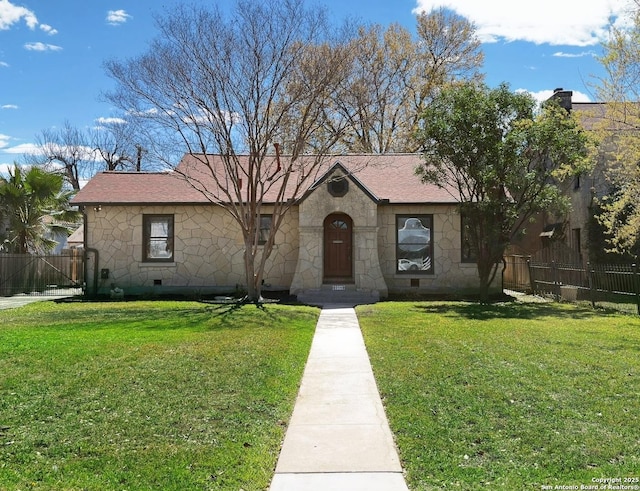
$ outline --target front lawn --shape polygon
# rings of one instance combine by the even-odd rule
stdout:
[[[560,304],[504,304],[485,307],[466,303],[391,302],[359,307],[357,311],[376,378],[407,474],[408,485],[412,491],[439,489],[492,489],[525,490],[564,489],[558,486],[594,486],[593,478],[620,478],[622,484],[637,486],[640,473],[640,318]]]
[[[247,305],[239,309],[186,302],[56,303],[44,302],[13,310],[0,311],[0,490],[99,490],[112,489],[143,490],[230,489],[259,490],[268,488],[305,364],[319,311],[312,308],[269,305],[262,309]]]

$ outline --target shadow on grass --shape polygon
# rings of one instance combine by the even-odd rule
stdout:
[[[241,299],[242,300],[219,303],[201,302],[210,305],[207,310],[215,316],[224,317],[232,315],[246,306],[253,304],[258,309],[262,310],[263,312],[267,312],[267,308],[265,304],[257,302],[246,301]]]
[[[413,306],[414,311],[420,311],[426,314],[435,314],[453,317],[462,317],[475,320],[508,319],[532,319],[548,317],[578,319],[583,318],[590,318],[597,316],[614,315],[615,311],[603,310],[595,310],[589,307],[564,308],[554,303],[530,303],[514,302],[483,305],[478,303],[464,303],[449,302],[445,303],[431,303],[417,304]]]

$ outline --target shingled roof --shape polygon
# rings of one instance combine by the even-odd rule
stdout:
[[[320,181],[338,164],[351,173],[351,177],[376,200],[392,203],[431,203],[435,204],[456,203],[453,190],[446,190],[433,185],[423,183],[415,173],[416,167],[423,162],[418,154],[384,154],[382,155],[335,155],[326,157],[315,176],[296,197],[290,192],[285,195],[286,199],[299,198],[315,183]],[[95,175],[75,197],[71,202],[76,205],[114,205],[205,204],[211,202],[203,193],[193,187],[181,174],[189,168],[193,169],[203,165],[197,161],[205,156],[194,156],[186,154],[178,167],[178,172],[133,173],[129,172],[103,172]],[[208,154],[207,158],[213,167],[223,169],[221,156]],[[212,180],[206,183],[207,190],[215,194],[215,186]],[[239,156],[241,164],[249,159],[245,156]],[[265,201],[274,200],[275,196],[267,195]]]

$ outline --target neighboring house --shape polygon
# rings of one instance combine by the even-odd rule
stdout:
[[[523,237],[514,242],[512,252],[528,254],[534,254],[555,243],[563,243],[567,249],[560,261],[565,260],[570,249],[574,260],[585,261],[589,260],[590,246],[590,235],[599,232],[594,230],[594,206],[596,201],[609,193],[610,186],[605,175],[607,163],[601,155],[590,173],[577,176],[561,185],[564,192],[571,200],[571,210],[566,216],[560,217],[550,213],[538,217],[535,223],[531,224]],[[604,117],[605,103],[595,102],[572,102],[573,92],[560,88],[555,90],[551,98],[559,101],[560,105],[570,112],[576,113],[584,128],[589,131],[595,130]]]
[[[349,155],[328,157],[322,171],[301,196],[285,196],[295,201],[276,236],[275,245],[265,271],[264,290],[282,290],[306,299],[324,288],[350,289],[369,294],[372,300],[387,297],[389,293],[462,293],[476,290],[479,282],[475,262],[462,257],[462,232],[457,200],[447,191],[421,182],[414,170],[422,161],[415,153],[394,155]],[[214,204],[176,173],[143,173],[103,172],[93,177],[71,202],[84,210],[85,249],[93,258],[88,261],[89,292],[104,294],[114,287],[122,288],[128,294],[155,293],[229,293],[245,285],[243,258],[244,245],[238,225],[222,207]],[[178,169],[194,165],[194,159],[186,155]],[[269,217],[263,215],[261,222],[265,228],[270,226]],[[270,213],[268,202],[263,213]],[[211,161],[221,158],[212,154]]]
[[[571,210],[567,216],[565,230],[566,244],[585,261],[596,259],[590,257],[593,253],[589,238],[602,233],[600,226],[596,230],[592,230],[595,226],[594,213],[597,211],[595,207],[596,203],[611,191],[611,186],[606,176],[606,170],[608,163],[601,152],[591,172],[577,176],[573,180],[567,192],[571,198]],[[605,104],[596,102],[582,103],[570,102],[568,107],[570,111],[577,113],[585,129],[591,131],[601,122],[605,111]]]
[[[67,239],[66,244],[67,248],[72,249],[81,249],[84,245],[84,227],[85,226],[81,225],[75,229]]]

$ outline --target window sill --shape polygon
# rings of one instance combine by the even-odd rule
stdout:
[[[394,275],[398,278],[414,277],[419,278],[431,278],[435,277],[435,272],[406,271],[396,271]]]
[[[174,261],[142,261],[139,263],[140,267],[176,267],[177,263]]]

